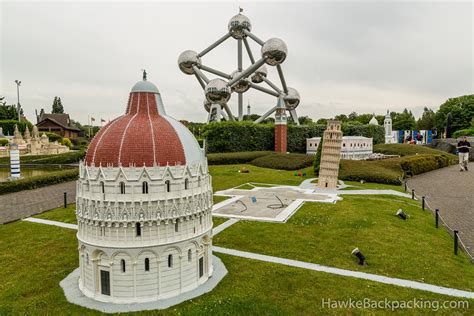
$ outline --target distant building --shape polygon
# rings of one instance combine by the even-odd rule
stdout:
[[[77,127],[73,125],[70,119],[69,114],[53,114],[45,113],[43,108],[40,113],[36,113],[37,119],[37,126],[39,132],[50,132],[55,133],[62,137],[72,138],[77,138],[81,131]]]
[[[377,126],[379,125],[377,120],[375,116],[375,114],[374,112],[373,116],[369,122],[369,125],[377,125]]]
[[[354,160],[363,160],[369,158],[373,153],[373,138],[369,138],[361,136],[342,136],[342,144],[340,153],[341,159]],[[320,137],[307,138],[307,149],[306,153],[309,155],[315,155],[321,139]]]
[[[388,109],[387,112],[387,113],[384,119],[385,140],[385,144],[387,144],[396,143],[396,139],[393,134],[392,127],[392,120]]]

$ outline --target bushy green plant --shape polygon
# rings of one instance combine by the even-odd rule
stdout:
[[[322,153],[322,149],[323,139],[321,139],[320,143],[319,143],[313,165],[314,167],[314,172],[316,176],[319,176],[320,166],[321,159]]]
[[[293,154],[279,153],[272,153],[272,154],[257,158],[250,162],[252,165],[260,167],[282,170],[296,170],[308,167],[312,165],[314,157],[309,155],[292,153]]]
[[[72,143],[70,139],[68,138],[63,138],[62,141],[62,145],[64,145],[68,147],[69,148],[73,147],[72,146]]]
[[[77,179],[78,175],[78,169],[69,169],[57,171],[54,171],[45,175],[34,176],[27,178],[12,181],[0,182],[0,194],[4,194],[26,190],[34,189],[48,185],[60,183]]]
[[[273,152],[267,151],[255,151],[253,152],[244,152],[222,153],[215,153],[207,155],[208,163],[210,165],[220,165],[239,164],[243,164],[248,163],[257,158],[271,154]]]
[[[0,127],[2,127],[4,135],[8,135],[12,136],[14,134],[15,126],[16,125],[17,125],[20,132],[23,135],[25,131],[25,128],[28,127],[31,133],[33,126],[30,122],[19,122],[15,120],[0,120]]]
[[[86,151],[71,151],[66,153],[55,155],[34,155],[20,156],[20,160],[22,164],[71,164],[76,163],[83,159]],[[9,157],[2,157],[0,160],[0,164],[9,164]]]
[[[49,132],[44,133],[46,134],[50,142],[53,142],[58,141],[58,143],[62,143],[63,138],[59,135],[55,133]]]
[[[406,175],[415,175],[427,172],[448,166],[452,163],[455,163],[455,159],[454,159],[447,154],[422,154],[424,155],[419,155],[404,157],[401,162],[401,167]]]
[[[373,146],[373,151],[377,153],[382,153],[388,155],[395,155],[404,156],[422,154],[442,154],[445,152],[438,150],[434,149],[427,146],[414,145],[410,144],[378,144]]]
[[[453,138],[457,138],[463,136],[474,136],[474,128],[469,128],[471,129],[464,129],[456,131],[452,136]]]
[[[0,146],[7,146],[9,143],[8,139],[2,138],[0,140]]]

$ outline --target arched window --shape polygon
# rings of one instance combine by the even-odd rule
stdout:
[[[188,251],[188,261],[191,262],[192,258],[192,251],[190,248]]]
[[[88,266],[89,264],[89,256],[87,252],[86,254],[86,262]]]
[[[142,184],[142,193],[144,194],[148,194],[148,184],[145,180]]]
[[[184,183],[185,189],[186,191],[189,187],[189,180],[186,178]]]
[[[177,221],[175,224],[175,232],[178,232],[179,230],[179,224]]]
[[[105,193],[105,185],[103,181],[101,181],[100,184],[101,188],[101,192],[104,193]]]
[[[165,181],[166,191],[166,192],[170,192],[170,182],[171,181],[167,180]]]
[[[126,264],[124,259],[121,259],[121,269],[124,274],[126,271]]]
[[[150,258],[145,258],[145,263],[144,261],[145,267],[145,271],[149,271],[150,270],[149,259]]]
[[[125,184],[124,182],[120,182],[120,192],[121,194],[125,194]]]
[[[173,264],[173,258],[172,254],[169,254],[168,259],[168,267],[171,268]]]
[[[199,219],[200,221],[200,225],[202,225],[202,214]]]
[[[141,236],[141,227],[140,223],[136,223],[136,236]]]
[[[199,175],[198,180],[198,187],[202,186],[201,185],[201,178]]]

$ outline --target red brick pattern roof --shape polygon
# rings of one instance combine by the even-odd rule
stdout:
[[[158,112],[156,94],[149,92],[131,92],[125,115],[121,116],[104,126],[94,138],[88,148],[85,159],[85,165],[119,166],[128,167],[133,164],[139,167],[144,166],[186,164],[184,149],[177,132],[163,115]]]

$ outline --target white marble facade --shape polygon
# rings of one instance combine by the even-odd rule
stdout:
[[[373,139],[361,136],[342,136],[342,143],[340,155],[341,155],[341,159],[354,160],[363,160],[369,158],[373,153]],[[321,138],[319,137],[307,138],[307,154],[312,155],[316,154]]]
[[[208,173],[207,163],[204,158],[202,162],[191,166],[119,167],[97,167],[80,164],[80,177],[77,183],[77,210],[80,272],[79,287],[85,295],[100,301],[119,303],[145,302],[172,297],[196,288],[212,276],[212,196],[211,177]]]

